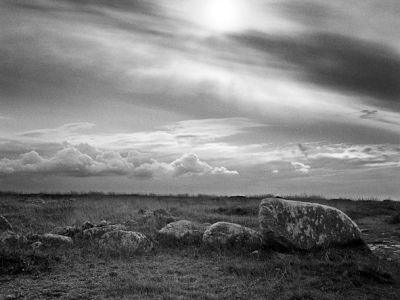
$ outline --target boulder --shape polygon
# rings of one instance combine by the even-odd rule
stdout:
[[[13,229],[10,223],[9,222],[4,216],[0,215],[0,233],[4,231],[10,230],[11,232]]]
[[[107,253],[112,254],[127,254],[146,253],[150,252],[153,248],[153,243],[143,234],[138,232],[121,230],[116,230],[108,232],[101,236],[99,242],[99,246],[101,250]]]
[[[316,248],[325,248],[334,245],[358,245],[363,244],[361,237],[361,233],[358,227],[348,216],[338,209],[324,205],[312,203],[293,201],[277,198],[268,198],[261,201],[259,212],[260,231],[262,235],[263,244],[268,247],[274,247],[293,250],[293,249],[308,250]]]
[[[186,220],[181,220],[174,222],[170,223],[165,226],[158,232],[158,236],[160,240],[164,242],[181,243],[200,243],[205,230],[211,224],[202,224],[193,222]]]
[[[108,225],[104,226],[94,227],[84,230],[82,234],[84,239],[89,239],[91,240],[100,238],[103,235],[108,232],[112,231],[121,230],[125,230],[127,229],[126,226],[120,224],[117,224],[113,225]]]
[[[73,244],[73,240],[69,237],[61,235],[49,233],[45,233],[47,234],[40,235],[39,238],[39,242],[41,242],[43,246],[47,248],[54,247],[61,247],[70,246]]]
[[[220,248],[245,248],[251,250],[255,250],[260,248],[261,244],[261,235],[256,231],[247,227],[242,226],[238,224],[231,223],[225,222],[218,222],[213,224],[207,228],[203,235],[203,242],[208,245]]]

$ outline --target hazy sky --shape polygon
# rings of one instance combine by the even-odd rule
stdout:
[[[34,0],[2,0],[0,4],[0,189],[23,191],[83,191],[94,190],[124,192],[247,194],[271,193],[282,194],[305,193],[332,196],[400,198],[400,29],[400,1],[396,0],[274,0]]]

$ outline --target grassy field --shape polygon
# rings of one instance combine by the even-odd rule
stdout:
[[[71,250],[60,250],[43,257],[32,257],[28,255],[16,263],[24,264],[24,258],[29,262],[15,274],[0,271],[0,299],[70,299],[400,299],[400,261],[393,251],[380,251],[378,255],[347,249],[331,249],[313,253],[279,253],[266,250],[257,254],[227,250],[211,250],[203,246],[175,247],[160,245],[152,253],[127,257],[109,257],[99,254],[96,247],[77,243]],[[56,226],[79,225],[86,221],[98,222],[104,220],[122,224],[136,218],[138,210],[163,208],[178,218],[210,223],[225,221],[241,224],[254,229],[258,228],[257,212],[261,197],[168,196],[138,195],[73,194],[63,195],[27,195],[4,193],[0,195],[0,214],[5,216],[20,234],[49,232]],[[352,201],[344,199],[329,200],[319,197],[289,197],[285,198],[331,205],[344,211],[357,222],[365,234],[364,238],[369,244],[389,240],[400,243],[400,226],[395,217],[400,213],[400,203],[393,201]],[[4,266],[11,257],[0,257],[0,267]],[[143,227],[144,232],[151,236],[154,232]]]

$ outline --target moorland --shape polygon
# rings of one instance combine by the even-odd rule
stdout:
[[[80,225],[86,221],[98,223],[104,220],[112,224],[128,224],[131,230],[140,231],[155,240],[156,246],[149,254],[111,256],[100,253],[96,246],[85,242],[75,243],[72,247],[41,251],[23,249],[12,252],[0,248],[0,299],[293,299],[400,299],[400,202],[391,200],[365,199],[327,199],[317,196],[282,196],[287,199],[325,204],[342,210],[355,221],[362,231],[363,238],[372,251],[364,252],[349,248],[332,248],[309,252],[280,252],[268,249],[257,251],[240,251],[236,249],[211,249],[202,245],[174,245],[157,243],[156,229],[137,221],[143,211],[164,210],[176,218],[211,224],[220,221],[236,223],[258,230],[259,224],[257,217],[260,200],[268,195],[253,196],[165,195],[124,195],[96,193],[34,194],[0,193],[0,212],[12,225],[14,231],[21,235],[50,233],[55,227]]]

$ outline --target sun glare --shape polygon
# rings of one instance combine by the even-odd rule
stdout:
[[[240,0],[205,0],[202,5],[202,10],[200,13],[200,20],[201,24],[210,30],[221,32],[232,31],[239,30],[243,23],[244,2]]]

